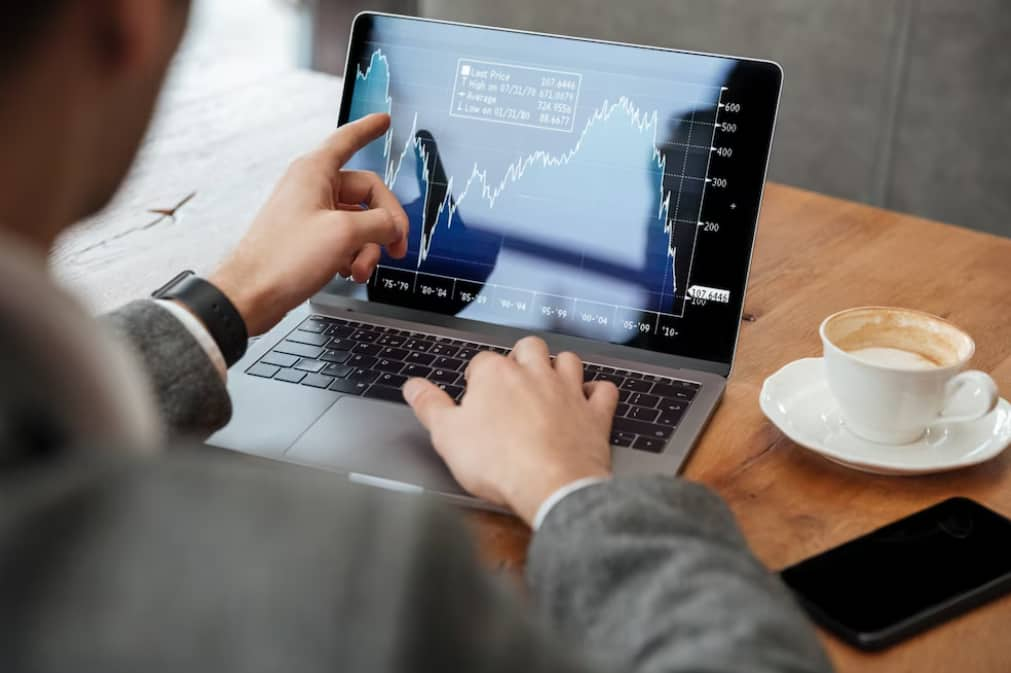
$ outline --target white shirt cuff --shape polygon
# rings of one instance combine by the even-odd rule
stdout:
[[[223,355],[216,342],[207,329],[197,317],[174,301],[168,300],[156,300],[159,304],[180,321],[191,334],[208,356],[223,380],[227,380],[227,366]]]
[[[538,509],[533,521],[532,527],[534,531],[539,530],[543,522],[552,509],[563,500],[570,495],[582,489],[590,486],[608,481],[610,477],[587,477],[570,483],[558,489],[545,500]]]

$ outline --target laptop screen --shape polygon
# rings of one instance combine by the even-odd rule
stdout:
[[[411,222],[408,257],[398,261],[385,255],[368,285],[354,291],[371,301],[534,331],[545,331],[729,364],[734,352],[782,76],[776,64],[363,13],[355,22],[339,122],[387,111],[393,119],[390,132],[357,155],[349,167],[378,172],[403,204]]]

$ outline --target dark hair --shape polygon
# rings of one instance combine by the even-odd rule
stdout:
[[[0,0],[0,13],[4,17],[0,24],[0,75],[6,68],[14,63],[24,50],[31,46],[48,21],[65,0]]]

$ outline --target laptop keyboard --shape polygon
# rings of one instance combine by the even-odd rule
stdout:
[[[245,371],[250,375],[279,381],[405,404],[400,389],[410,376],[426,378],[447,392],[454,400],[459,401],[465,392],[464,371],[469,360],[482,350],[507,355],[511,349],[338,318],[311,316]],[[584,363],[584,380],[610,380],[619,388],[619,400],[612,427],[611,444],[655,453],[661,453],[701,386],[696,383],[592,363]]]

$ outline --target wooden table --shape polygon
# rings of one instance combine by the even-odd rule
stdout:
[[[948,496],[963,493],[1011,516],[1011,453],[977,467],[952,474],[917,478],[877,477],[851,471],[811,455],[787,439],[764,418],[757,404],[762,379],[789,361],[821,352],[816,330],[822,317],[849,306],[876,304],[912,307],[947,317],[976,336],[978,348],[973,366],[992,373],[1006,396],[1011,392],[1011,241],[781,186],[769,185],[759,233],[736,366],[724,400],[687,467],[686,476],[712,486],[731,504],[758,558],[776,570]],[[184,65],[174,78],[154,130],[128,185],[109,210],[62,239],[53,255],[55,271],[99,311],[146,293],[182,268],[210,271],[237,239],[290,160],[322,139],[335,125],[340,80],[318,74],[284,71],[251,74],[242,68],[199,63]],[[1011,596],[878,655],[862,655],[825,635],[825,643],[840,671],[1011,671]],[[518,521],[498,515],[472,514],[481,551],[492,564],[511,570],[521,569],[530,533]],[[182,204],[175,216],[149,212]]]

